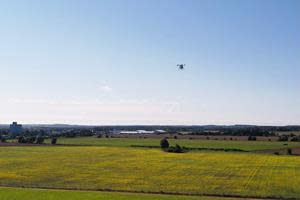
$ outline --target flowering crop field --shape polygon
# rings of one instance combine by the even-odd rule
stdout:
[[[179,144],[179,145],[191,148],[217,148],[238,149],[246,151],[250,151],[270,149],[274,149],[292,147],[300,147],[300,142],[281,142],[259,141],[235,141],[225,140],[227,141],[221,140],[201,140],[197,139],[193,140],[187,139],[168,139],[171,145]],[[60,144],[71,144],[80,145],[103,146],[127,147],[134,145],[149,146],[159,146],[161,140],[157,138],[106,138],[84,137],[76,137],[74,138],[58,138],[57,143]],[[50,143],[50,139],[45,142]]]
[[[0,147],[0,186],[51,188],[82,190],[121,191],[174,193],[175,194],[223,195],[249,197],[300,198],[300,156],[278,156],[269,154],[211,152],[192,152],[180,154],[167,153],[157,149],[122,148],[118,147],[57,147],[42,146],[38,147]]]
[[[0,188],[0,194],[1,200],[61,200],[119,200],[139,200],[143,199],[144,200],[239,200],[241,199],[233,198],[211,197],[182,196],[174,195],[145,194],[120,193],[118,192],[104,192],[82,191],[74,191],[58,190],[36,189],[12,188]]]

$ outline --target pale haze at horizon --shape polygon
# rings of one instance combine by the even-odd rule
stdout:
[[[191,0],[115,1],[0,1],[0,8],[0,124],[6,124],[15,121],[22,123],[58,123],[99,125],[108,124],[200,124],[226,124],[289,125],[300,123],[300,1],[295,0],[279,1],[239,0],[217,1]],[[186,63],[186,70],[178,71],[177,64]]]

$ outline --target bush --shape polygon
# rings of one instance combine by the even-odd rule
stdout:
[[[182,147],[179,145],[177,143],[175,147],[172,146],[163,150],[167,151],[165,152],[178,153],[183,153],[187,152],[187,149],[183,147]]]
[[[287,154],[290,155],[292,155],[292,149],[288,148],[287,150]]]
[[[174,153],[183,153],[184,151],[182,147],[181,149],[181,146],[177,144],[176,145],[174,149]]]
[[[257,140],[256,136],[249,136],[248,139],[248,141],[256,141]]]
[[[281,135],[281,137],[280,135],[278,141],[288,141],[289,137],[290,136],[285,135]]]
[[[54,145],[57,143],[57,138],[52,138],[51,140],[51,144]]]
[[[294,142],[299,142],[300,140],[300,136],[295,136],[293,137],[292,137],[291,141]]]
[[[160,147],[163,149],[165,149],[169,148],[169,143],[167,139],[165,138],[160,141]]]

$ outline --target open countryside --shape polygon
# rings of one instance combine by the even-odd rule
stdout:
[[[236,126],[230,127],[218,126],[211,132],[207,132],[207,128],[201,126],[163,127],[167,130],[172,129],[172,133],[163,132],[147,134],[131,132],[131,134],[116,133],[117,127],[92,127],[80,126],[52,127],[26,126],[25,133],[18,137],[9,139],[9,131],[3,127],[0,145],[0,191],[6,199],[12,197],[19,199],[23,194],[25,199],[35,194],[41,194],[40,199],[54,199],[61,195],[64,199],[73,198],[98,199],[134,199],[138,198],[161,199],[217,199],[296,199],[300,198],[300,165],[300,140],[298,127],[262,127],[258,126],[244,127]],[[23,126],[15,123],[10,128],[18,125],[18,132],[23,131]],[[129,127],[118,127],[118,129],[135,129],[134,125]],[[273,129],[286,130],[274,133]],[[143,127],[148,129],[157,127]],[[167,147],[162,146],[167,142]]]
[[[75,0],[0,0],[0,200],[300,200],[300,8],[300,0]]]
[[[180,189],[180,194],[228,196],[236,197],[287,198],[300,198],[300,175],[300,161],[298,156],[281,156],[269,154],[214,152],[191,152],[184,154],[165,153],[159,149],[144,149],[125,147],[47,147],[36,146],[38,147],[1,147],[0,160],[1,167],[0,172],[0,186],[18,187],[64,189],[106,191],[115,191],[149,193],[158,193],[177,194]]]

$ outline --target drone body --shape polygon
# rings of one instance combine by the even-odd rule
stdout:
[[[184,68],[185,64],[177,64],[177,65],[179,69],[180,70],[184,70]]]

